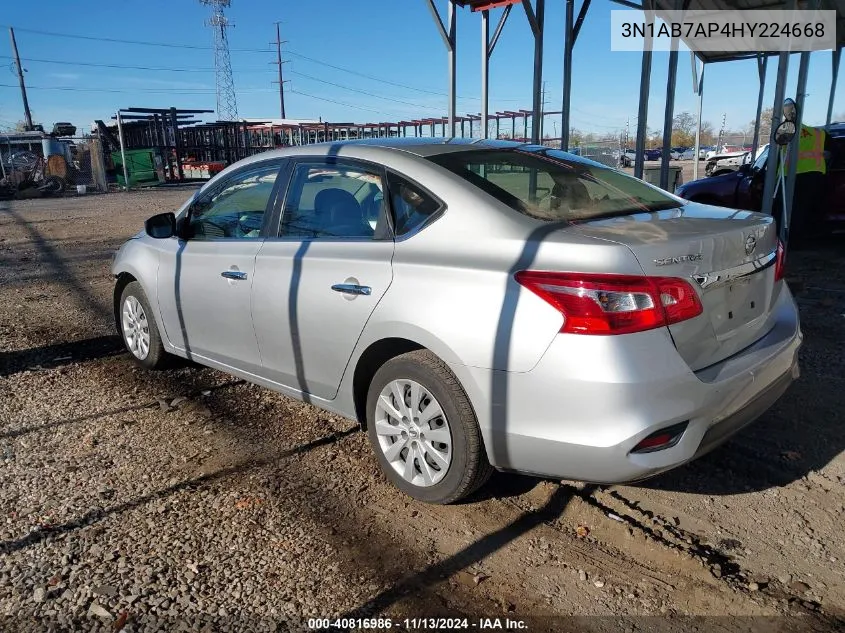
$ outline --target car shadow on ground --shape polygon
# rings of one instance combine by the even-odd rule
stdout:
[[[0,377],[8,376],[12,374],[30,369],[53,369],[64,365],[119,355],[125,353],[125,348],[120,337],[116,335],[108,335],[73,341],[56,343],[10,352],[0,352]]]
[[[260,468],[281,459],[304,453],[319,447],[334,443],[353,432],[355,428],[334,432],[293,448],[273,454],[243,461],[233,466],[185,480],[172,485],[105,508],[96,508],[73,520],[57,525],[51,525],[37,529],[18,539],[0,542],[0,552],[7,554],[30,546],[55,536],[75,531],[94,524],[112,515],[120,514],[159,498],[165,497],[181,490],[195,488],[205,483],[226,478],[240,473]]]

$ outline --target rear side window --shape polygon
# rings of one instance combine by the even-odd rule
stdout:
[[[395,236],[401,236],[421,227],[440,210],[442,205],[418,186],[401,176],[388,172],[388,185],[394,222]]]
[[[661,191],[621,172],[584,162],[573,161],[560,151],[544,150],[486,150],[448,153],[429,158],[515,210],[541,220],[574,222],[641,212],[649,212],[678,207],[679,203]]]

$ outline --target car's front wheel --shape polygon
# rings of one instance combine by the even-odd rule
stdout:
[[[147,298],[141,286],[137,281],[132,281],[123,289],[120,300],[119,323],[120,329],[125,346],[137,363],[148,369],[158,369],[165,366],[168,356],[165,350],[151,309]]]
[[[467,396],[457,379],[445,363],[428,350],[418,350],[393,358],[378,370],[370,385],[367,401],[368,434],[382,469],[390,481],[408,495],[425,502],[443,504],[452,503],[472,493],[485,483],[492,472],[486,454],[475,414]]]

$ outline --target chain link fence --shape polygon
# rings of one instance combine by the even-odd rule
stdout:
[[[583,157],[613,168],[620,167],[622,156],[620,141],[616,140],[609,140],[607,141],[594,141],[577,146],[577,152],[573,152]]]

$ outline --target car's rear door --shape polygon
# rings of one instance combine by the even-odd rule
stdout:
[[[335,398],[345,368],[366,322],[391,282],[394,244],[385,206],[385,177],[382,167],[350,160],[328,157],[300,159],[294,166],[282,207],[277,238],[267,238],[256,259],[252,293],[252,316],[262,361],[262,375],[290,388],[324,399]]]

